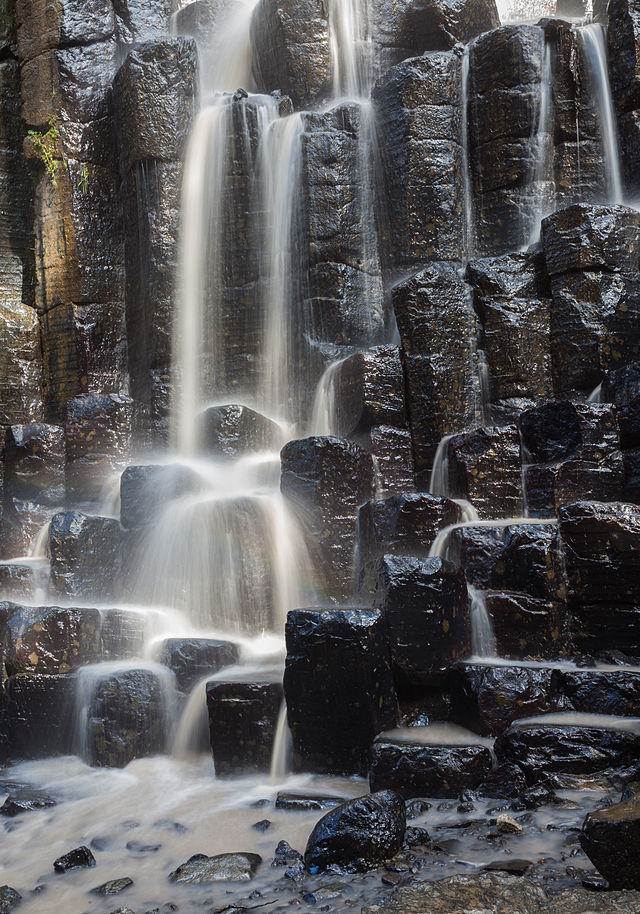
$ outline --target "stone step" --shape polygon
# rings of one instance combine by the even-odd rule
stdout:
[[[207,683],[206,690],[210,739],[217,777],[228,777],[259,772],[269,772],[277,726],[283,699],[283,690],[280,681],[212,681]]]

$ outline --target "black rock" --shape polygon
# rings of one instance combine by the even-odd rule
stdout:
[[[323,611],[314,609],[289,612],[286,628],[287,654],[284,682],[290,730],[299,767],[325,773],[364,774],[368,769],[372,741],[377,733],[395,724],[397,712],[396,696],[390,668],[386,621],[378,611],[341,609]],[[343,696],[348,693],[351,697],[349,702],[343,702]]]
[[[99,502],[107,474],[123,468],[131,448],[133,412],[133,401],[127,396],[86,394],[69,400],[67,404],[65,428],[65,442],[67,461],[67,494],[78,503]]]
[[[286,841],[282,840],[277,845],[272,863],[273,867],[291,866],[291,865],[302,862],[303,858],[301,854],[290,846]]]
[[[51,559],[51,584],[56,592],[68,598],[108,601],[114,600],[119,593],[120,549],[120,529],[118,519],[92,516],[77,512],[56,514],[50,522],[49,547]]]
[[[345,803],[345,798],[336,796],[304,794],[279,793],[276,798],[275,807],[279,809],[299,811],[330,809]]]
[[[445,741],[439,742],[437,734],[432,735],[429,728],[414,727],[383,734],[375,740],[373,751],[373,760],[370,773],[370,786],[372,791],[387,789],[398,791],[406,799],[417,797],[456,798],[464,790],[477,788],[492,768],[492,759],[490,749],[470,732],[466,737],[460,736],[450,743]]]
[[[214,681],[207,683],[206,690],[210,740],[217,777],[236,776],[241,773],[269,771],[276,728],[282,704],[283,692],[280,682],[235,682]]]
[[[5,707],[3,727],[8,737],[8,751],[12,758],[44,758],[52,756],[69,754],[73,749],[73,736],[71,723],[75,699],[76,681],[74,676],[68,674],[46,675],[25,673],[11,676],[6,682],[4,695]]]
[[[228,853],[211,857],[201,854],[196,854],[169,875],[169,880],[176,883],[187,884],[207,885],[222,881],[231,882],[246,882],[252,880],[263,859],[258,854],[246,853]]]
[[[384,791],[349,801],[321,818],[310,835],[304,855],[305,866],[313,873],[334,866],[348,872],[357,872],[369,869],[394,856],[402,845],[406,827],[405,805],[401,797],[392,791]]]
[[[267,830],[271,827],[272,823],[269,819],[265,819],[257,822],[252,825],[252,828],[258,831],[263,832]]]
[[[402,428],[406,427],[406,418],[404,398],[404,380],[399,349],[393,346],[379,346],[372,349],[361,351],[347,358],[338,365],[334,382],[335,392],[334,408],[336,425],[335,432],[338,436],[351,438],[358,441],[375,427],[380,426]]]
[[[225,667],[237,663],[239,656],[239,647],[231,642],[208,639],[193,638],[189,639],[169,639],[162,642],[159,648],[158,661],[168,667],[175,675],[177,688],[184,692],[189,692],[206,676],[217,672]]]
[[[532,861],[507,858],[509,859],[495,861],[484,866],[483,869],[488,872],[503,872],[515,876],[524,876],[529,869],[535,864]]]
[[[0,808],[0,814],[12,818],[25,812],[53,807],[57,804],[54,799],[44,794],[40,794],[28,788],[25,788],[12,793],[8,796]]]
[[[232,404],[228,405],[208,407],[200,416],[202,443],[205,451],[215,457],[223,457],[232,459],[249,452],[268,451],[277,451],[282,441],[282,432],[279,426],[273,421],[245,406]]]
[[[112,880],[111,880],[89,891],[93,894],[106,897],[119,894],[134,885],[134,881],[128,877],[124,877]]]
[[[419,798],[414,798],[406,802],[406,816],[408,821],[419,817],[432,808],[432,804],[426,800]]]
[[[640,794],[630,799],[588,814],[584,822],[580,840],[581,847],[601,874],[607,879],[610,889],[640,889]]]
[[[481,518],[518,517],[522,515],[522,478],[519,434],[515,425],[496,428],[481,428],[452,436],[448,442],[449,476],[448,483],[451,497],[463,498],[471,502]]]
[[[53,865],[55,871],[59,873],[63,873],[79,867],[88,868],[95,866],[96,862],[91,850],[85,846],[80,846],[56,859]]]
[[[430,847],[431,845],[431,839],[429,833],[425,828],[415,827],[411,826],[406,828],[403,845],[408,848],[419,846]]]

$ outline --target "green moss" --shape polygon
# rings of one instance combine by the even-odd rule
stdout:
[[[57,186],[57,174],[59,165],[59,161],[56,157],[58,149],[58,130],[55,117],[53,117],[48,121],[49,130],[45,133],[32,130],[28,131],[28,135],[33,138],[34,142],[40,151],[40,155],[46,171],[54,187]]]

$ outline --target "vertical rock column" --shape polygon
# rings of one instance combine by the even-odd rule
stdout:
[[[640,10],[634,0],[610,0],[609,4],[599,3],[595,8],[606,6],[606,14],[603,9],[600,17],[607,22],[607,34],[610,82],[617,116],[618,135],[624,186],[627,195],[636,196],[640,190],[640,176],[637,165],[640,154]]]
[[[115,77],[113,90],[124,192],[126,281],[126,314],[131,392],[148,416],[153,415],[159,434],[165,421],[168,402],[168,376],[171,354],[171,330],[174,305],[174,276],[178,258],[178,238],[180,223],[180,199],[184,150],[194,112],[198,73],[196,45],[191,39],[178,38],[146,42],[131,51]]]

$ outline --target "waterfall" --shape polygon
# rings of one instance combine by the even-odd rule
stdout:
[[[461,142],[464,204],[464,257],[467,262],[473,258],[475,251],[475,230],[473,192],[470,164],[469,117],[469,45],[467,44],[464,49],[461,66]]]
[[[227,8],[223,8],[217,19],[210,45],[204,49],[202,71],[203,75],[202,84],[203,93],[212,92],[233,92],[240,87],[250,91],[253,87],[251,74],[252,68],[252,52],[249,34],[251,18],[259,0],[234,0]]]
[[[492,620],[486,605],[486,594],[469,584],[468,589],[470,601],[470,613],[472,644],[472,653],[475,658],[491,658],[497,656],[497,645]]]
[[[606,200],[610,203],[623,203],[623,193],[615,111],[609,80],[604,28],[600,24],[590,23],[579,28],[593,91],[596,97],[603,151],[606,186]]]
[[[337,434],[337,406],[336,389],[342,364],[345,359],[339,359],[330,363],[323,373],[317,386],[312,411],[312,416],[309,429],[309,435],[324,436]]]
[[[350,99],[366,97],[370,90],[372,77],[371,42],[368,0],[328,0],[329,30],[333,77],[333,95],[336,99],[345,97]]]
[[[553,209],[555,190],[550,187],[553,181],[553,125],[552,98],[552,57],[550,44],[545,41],[544,52],[535,130],[532,147],[533,165],[532,183],[534,194],[530,224],[529,238],[525,248],[540,241],[541,222]]]

